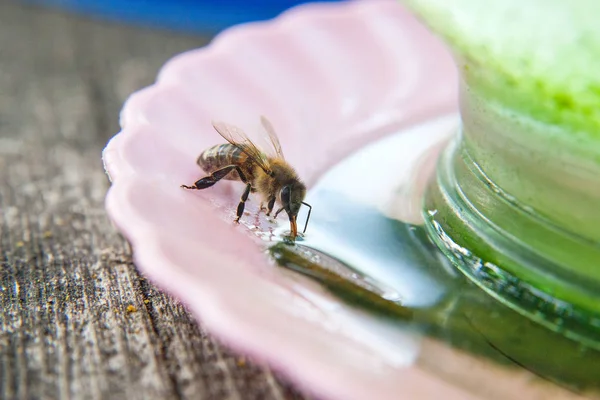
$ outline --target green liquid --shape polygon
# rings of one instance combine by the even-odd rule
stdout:
[[[600,381],[598,377],[598,362],[600,354],[597,350],[548,330],[493,299],[460,275],[448,273],[443,276],[443,284],[452,289],[439,301],[428,307],[405,306],[401,302],[386,300],[378,294],[341,276],[324,265],[310,260],[315,254],[322,258],[323,254],[298,246],[278,244],[268,250],[280,266],[302,274],[320,283],[333,294],[349,304],[391,321],[397,321],[398,329],[417,328],[424,334],[479,357],[483,357],[508,368],[526,369],[543,379],[578,393],[597,395],[600,391]],[[420,244],[421,249],[431,253],[436,251],[423,228],[390,221],[398,230],[411,233],[401,239],[405,243]],[[439,263],[430,262],[419,265],[429,273],[439,278],[442,267]],[[495,383],[491,380],[482,386],[493,389]],[[423,252],[423,259],[429,259],[430,254]],[[423,360],[425,366],[435,360]]]

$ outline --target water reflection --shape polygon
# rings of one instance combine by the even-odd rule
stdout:
[[[513,368],[527,369],[540,377],[575,391],[584,391],[596,399],[600,388],[600,352],[551,331],[504,306],[464,278],[430,240],[421,224],[415,200],[420,198],[420,191],[428,177],[422,173],[428,155],[435,155],[435,149],[448,138],[457,121],[456,116],[448,116],[416,128],[398,133],[371,145],[345,160],[326,174],[310,192],[306,200],[314,206],[308,233],[297,241],[296,246],[280,243],[269,249],[279,264],[311,277],[345,301],[403,323],[408,323],[453,346]],[[278,238],[288,227],[283,223],[268,236]],[[490,375],[482,386],[494,389],[494,376]],[[429,369],[447,368],[425,359]],[[402,215],[403,221],[391,217]],[[454,371],[455,377],[460,375],[460,371]]]

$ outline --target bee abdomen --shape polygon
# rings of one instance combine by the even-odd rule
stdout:
[[[242,161],[239,156],[243,154],[239,148],[231,144],[219,144],[211,147],[202,152],[198,158],[197,163],[206,173],[210,174],[217,170],[218,170],[229,165],[240,165]],[[223,179],[234,180],[239,180],[239,176],[237,172],[233,171]]]

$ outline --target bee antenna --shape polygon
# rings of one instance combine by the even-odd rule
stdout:
[[[305,225],[303,232],[304,234],[307,228],[311,213],[312,210],[312,206],[309,204],[305,202],[302,202],[302,204],[307,205],[305,206],[309,207],[309,211],[307,217]]]

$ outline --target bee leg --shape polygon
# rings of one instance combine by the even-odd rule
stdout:
[[[280,212],[284,210],[284,207],[282,207],[278,209],[274,215],[274,217],[272,218],[276,219]]]
[[[237,216],[234,221],[235,222],[239,223],[239,221],[243,213],[245,207],[245,203],[247,200],[251,190],[251,184],[249,183],[248,182],[246,188],[241,197],[240,203],[238,204],[237,211]]]
[[[182,188],[195,190],[199,190],[207,188],[212,186],[220,180],[227,176],[231,171],[235,169],[242,180],[245,182],[245,177],[243,173],[239,167],[235,165],[230,165],[220,169],[205,177],[200,179],[193,184],[195,186],[181,185]]]
[[[266,215],[269,217],[273,209],[276,199],[275,197],[271,197],[269,200],[267,207],[267,211]]]

